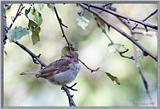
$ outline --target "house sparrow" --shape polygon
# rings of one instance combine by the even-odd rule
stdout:
[[[34,75],[38,78],[39,77],[46,79],[55,84],[60,85],[67,85],[65,84],[69,83],[75,79],[77,75],[80,70],[80,65],[78,59],[78,54],[74,51],[70,51],[60,59],[55,61],[51,63],[43,69],[41,69],[29,72],[24,72],[20,74],[23,75]]]

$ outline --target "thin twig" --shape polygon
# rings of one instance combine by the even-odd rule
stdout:
[[[54,5],[54,11],[56,15],[57,19],[59,23],[59,25],[61,29],[62,34],[65,39],[66,42],[69,48],[73,49],[72,46],[72,45],[68,40],[64,32],[63,27],[63,26],[67,28],[69,28],[67,26],[63,24],[62,20],[59,16],[56,8]],[[73,96],[73,95],[70,94],[69,89],[76,91],[76,89],[71,88],[74,86],[69,87],[66,85],[64,85],[64,87],[63,85],[61,89],[65,91],[66,95],[68,96],[69,106],[73,107],[77,105],[75,104],[73,98],[72,100]],[[75,83],[75,85],[76,85],[76,84]]]
[[[77,83],[78,82],[75,83],[71,86],[64,85],[69,89],[74,91],[78,91],[78,90],[73,88]]]
[[[72,45],[68,40],[64,32],[63,28],[64,24],[58,14],[56,7],[54,5],[54,10],[58,21],[62,32],[63,36],[65,39],[68,46],[68,47],[72,47]],[[79,59],[80,62],[88,69],[92,72],[97,71],[97,70],[98,69],[94,70],[90,68],[83,62]]]
[[[90,8],[89,7],[82,4],[79,4],[80,6],[92,13],[98,17],[108,25],[117,31],[128,39],[138,47],[145,53],[155,60],[156,61],[158,61],[158,58],[155,56],[149,51],[145,48],[138,42],[137,41],[137,40],[132,37],[125,32],[121,29],[116,26],[117,25],[112,24],[109,20],[102,16],[94,10]]]
[[[111,44],[115,43],[113,41],[109,36],[106,31],[105,26],[104,26],[98,22],[98,20],[95,16],[95,18],[97,25],[102,31],[110,42]]]
[[[97,6],[89,4],[83,4],[86,6],[90,8],[92,7],[96,9],[102,10],[111,14],[125,19],[129,21],[132,21],[138,23],[147,27],[149,27],[153,29],[158,30],[158,26],[152,25],[139,20],[134,19],[129,17],[124,16],[118,13],[117,13],[114,11],[107,9]],[[82,5],[82,4],[81,3],[81,5]]]
[[[150,14],[144,19],[142,20],[143,22],[147,20],[159,11],[158,10],[157,8],[155,11]],[[133,30],[139,25],[137,24],[131,29]]]
[[[100,28],[110,42],[110,44],[114,45],[115,44],[113,40],[111,39],[107,33],[105,28],[103,27],[102,26],[102,25],[98,23],[97,19],[95,17],[95,19],[97,22],[98,27]],[[129,59],[134,60],[133,56],[126,56],[123,54],[129,51],[129,49],[127,49],[124,47],[126,50],[122,51],[119,50],[115,48],[115,49],[119,54],[121,57]]]
[[[69,90],[64,84],[64,87],[63,85],[61,89],[64,90],[68,98],[70,108],[71,107],[75,107],[76,105],[74,101],[73,100],[73,95],[71,95]]]
[[[33,52],[23,45],[21,44],[17,41],[13,42],[16,44],[29,54],[32,58],[34,63],[42,65],[40,66],[42,67],[46,67],[46,64],[42,62],[39,58],[40,55],[36,56]]]
[[[128,21],[124,19],[117,16],[118,19],[126,26],[127,26],[127,27],[130,31],[132,33],[142,34],[144,33],[139,30],[135,30],[135,28],[140,29],[145,29],[144,26],[139,26],[137,22],[136,24],[133,22],[129,22],[128,24]],[[115,9],[111,9],[114,7],[110,8],[110,10],[115,11],[116,13],[120,13]],[[151,30],[150,28],[149,30]],[[137,41],[138,41],[138,40],[137,39]]]
[[[133,45],[134,57],[134,61],[139,72],[141,78],[144,86],[147,94],[149,98],[152,105],[154,105],[154,103],[150,94],[148,83],[144,75],[144,71],[143,70],[138,62],[138,54],[137,47]],[[131,23],[129,23],[123,19],[118,17],[117,17],[122,23],[128,27],[132,35],[132,36],[136,33],[132,30],[132,26]],[[148,15],[151,16],[152,14]],[[154,10],[153,14],[154,12],[155,12]],[[138,27],[138,24],[137,25]]]
[[[129,59],[134,60],[134,57],[132,56],[126,56],[123,54],[129,51],[129,49],[124,50],[126,51],[118,51],[118,53],[119,53],[121,57]]]
[[[95,69],[92,69],[87,66],[84,62],[79,59],[78,59],[86,68],[92,72],[95,72],[99,70],[101,68],[99,67]]]
[[[138,62],[137,51],[136,50],[136,46],[134,46],[134,55],[135,63],[140,75],[142,80],[147,94],[150,100],[150,102],[153,106],[154,104],[154,103],[151,96],[149,89],[148,83],[144,75],[144,71],[143,70]],[[129,29],[130,29],[132,36],[134,32],[133,31],[131,27],[131,23],[127,21],[126,21],[123,19],[119,17],[116,18],[120,18],[118,19],[124,23]],[[145,21],[146,20],[157,12],[157,10],[156,10],[147,17],[142,21]],[[128,48],[126,51],[122,52],[119,54],[122,55],[120,54],[123,53],[127,52]],[[110,42],[113,43],[113,41]],[[103,29],[102,27],[101,29]],[[106,33],[105,31],[104,33]],[[138,24],[137,25],[138,27]],[[122,56],[123,58],[123,55]]]
[[[151,104],[154,105],[154,102],[153,101],[149,90],[149,86],[147,81],[144,75],[144,72],[140,65],[138,61],[138,54],[137,47],[136,47],[133,45],[134,54],[135,62],[137,68],[141,78],[144,85],[145,90],[147,95],[149,99]]]
[[[23,9],[25,8],[22,3],[20,4],[15,16],[13,17],[12,22],[8,28],[9,31],[18,17],[19,16],[20,16]]]
[[[68,47],[72,48],[72,45],[68,40],[64,32],[63,27],[63,26],[66,27],[68,26],[64,25],[61,19],[58,14],[56,7],[54,5],[54,10],[58,21],[59,23],[59,25],[61,29],[62,34],[65,39],[68,46]],[[70,106],[76,106],[72,98],[72,96],[70,96],[70,94],[69,90],[67,90],[71,88],[70,87],[66,86],[68,87],[64,86],[62,86],[62,88],[66,93],[67,94]],[[94,70],[90,68],[83,62],[79,59],[80,62],[88,69],[92,72],[94,72],[99,70],[99,68],[98,68],[95,70]],[[72,90],[73,88],[71,86]],[[68,89],[67,89],[67,88],[68,88]]]
[[[23,9],[25,8],[22,3],[19,5],[19,6],[17,11],[15,15],[12,20],[12,22],[7,29],[6,23],[5,25],[5,30],[6,32],[5,33],[7,33],[8,31],[9,30],[10,30],[18,17],[19,16],[20,16]],[[7,39],[7,38],[6,34],[4,36],[3,43],[4,41],[4,45],[5,43]],[[6,18],[5,15],[4,17]],[[4,8],[4,10],[5,10],[5,9]],[[6,19],[5,18],[5,20],[6,20]]]
[[[62,34],[65,39],[67,43],[68,47],[72,47],[72,46],[69,42],[64,32],[63,27],[63,26],[66,27],[68,27],[62,23],[62,19],[59,17],[56,7],[54,5],[54,10],[58,21],[59,23],[59,25],[61,29]]]
[[[134,61],[137,68],[139,72],[141,78],[144,86],[147,94],[150,100],[150,102],[153,106],[154,104],[154,103],[150,94],[148,83],[144,75],[144,72],[140,65],[138,61],[138,53],[137,48],[134,44],[133,46],[134,56]],[[126,22],[124,19],[117,17],[122,23],[128,27],[132,35],[132,38],[135,34],[135,33],[132,29],[131,24]],[[151,15],[152,14],[148,15],[151,16]],[[138,27],[138,24],[137,25]]]
[[[158,9],[157,9],[151,13],[143,20],[142,19],[143,22],[147,20],[151,17],[158,12]]]

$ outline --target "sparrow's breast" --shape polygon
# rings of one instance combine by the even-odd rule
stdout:
[[[77,74],[80,70],[81,66],[80,66],[79,62],[77,62],[75,63],[70,66],[73,71],[73,73],[77,75]]]

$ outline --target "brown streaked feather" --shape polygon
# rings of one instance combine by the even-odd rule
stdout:
[[[62,59],[58,60],[48,65],[45,69],[41,70],[40,74],[37,76],[44,78],[46,78],[54,74],[56,74],[60,72],[63,72],[67,69],[69,69],[69,66],[68,65],[72,62],[70,61],[65,59]]]
[[[49,72],[54,72],[59,69],[51,66],[42,70],[41,71],[40,73],[45,75],[46,74],[51,73]]]
[[[54,66],[55,67],[59,67],[70,64],[72,62],[70,60],[66,59],[60,59],[58,60],[57,60],[49,64],[47,67]]]

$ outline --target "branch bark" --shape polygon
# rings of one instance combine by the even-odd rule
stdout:
[[[62,20],[59,16],[56,8],[54,5],[54,8],[53,8],[56,15],[57,19],[59,23],[59,25],[61,29],[62,34],[65,39],[67,44],[69,48],[73,49],[72,46],[72,45],[68,40],[64,32],[63,27],[63,26],[67,28],[69,28],[67,26],[63,24]],[[69,90],[66,86],[62,86],[62,88],[65,92],[68,97],[69,105],[71,107],[75,107],[76,105],[74,102],[73,97],[74,96],[70,94]]]
[[[12,22],[8,28],[7,30],[10,30],[14,23],[18,17],[19,16],[20,16],[23,9],[25,8],[22,3],[20,4],[15,16],[13,17]]]
[[[68,98],[70,108],[71,107],[75,107],[76,105],[73,99],[73,95],[71,95],[69,89],[64,85],[63,87],[62,85],[62,90],[64,90]]]
[[[107,9],[97,6],[89,4],[83,4],[85,5],[89,8],[92,8],[90,7],[101,10],[116,16],[124,19],[128,21],[132,21],[140,24],[146,26],[144,27],[149,27],[153,29],[158,30],[158,26],[157,26],[147,23],[144,22],[136,19],[132,19],[134,18],[124,16],[111,10]]]
[[[154,103],[149,90],[149,86],[147,81],[144,75],[144,72],[142,68],[141,67],[141,66],[138,61],[138,54],[137,47],[133,45],[134,55],[134,60],[135,58],[134,62],[135,60],[135,64],[137,68],[143,83],[146,93],[149,99],[151,104],[154,105]]]
[[[128,39],[133,43],[140,49],[144,52],[143,53],[147,54],[148,55],[156,61],[158,61],[158,60],[157,56],[155,56],[149,51],[145,48],[138,42],[137,41],[137,40],[132,37],[125,32],[121,29],[115,25],[113,24],[108,20],[104,17],[102,16],[96,11],[92,9],[88,6],[81,4],[79,4],[81,7],[87,10],[92,13],[96,16],[100,18],[101,20],[105,22],[105,24],[109,25],[111,27],[121,34]]]
[[[62,34],[65,39],[67,43],[68,47],[72,47],[72,46],[71,42],[70,44],[64,32],[63,27],[63,26],[67,28],[69,28],[67,26],[63,24],[62,20],[59,16],[56,8],[54,5],[54,11],[56,15],[57,19],[59,23],[59,25],[61,29]]]
[[[153,102],[151,94],[150,94],[148,82],[145,77],[144,72],[139,62],[138,61],[138,48],[133,44],[134,58],[135,65],[137,68],[143,83],[146,93],[149,99],[151,104],[154,105],[154,102]],[[127,26],[130,31],[130,32],[132,35],[133,36],[138,32],[134,30],[133,31],[131,23],[129,23],[125,20],[119,17],[117,17],[123,24]],[[155,11],[148,15],[143,21],[147,20],[149,18],[154,15],[157,11],[156,9]],[[116,12],[118,13],[117,10]]]
[[[32,57],[34,63],[36,64],[40,64],[42,68],[43,67],[46,67],[47,65],[39,59],[39,56],[41,55],[36,56],[38,55],[36,55],[30,50],[25,46],[22,44],[21,44],[17,41],[13,42],[16,44],[25,51]]]

